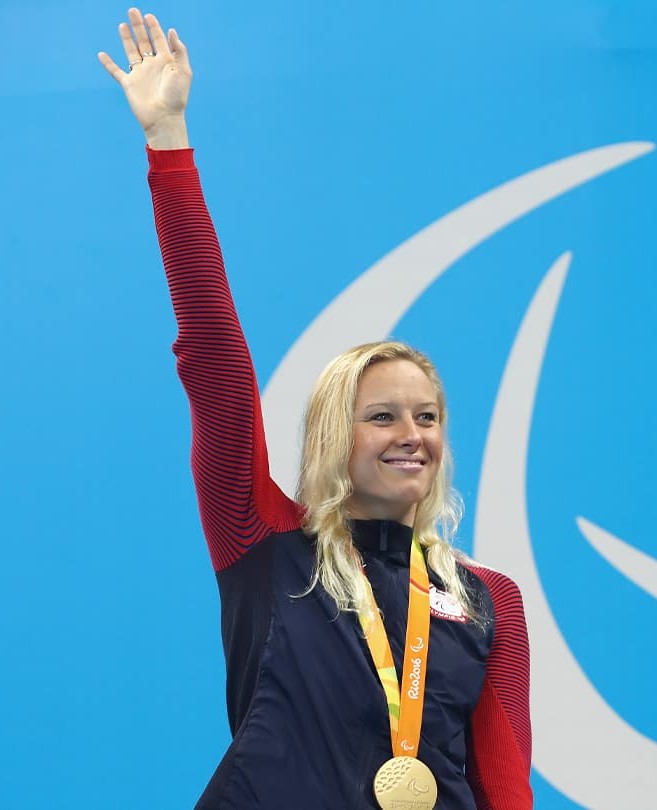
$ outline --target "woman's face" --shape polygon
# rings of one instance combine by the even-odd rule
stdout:
[[[349,473],[354,489],[348,504],[350,516],[357,519],[392,519],[412,527],[417,505],[428,493],[436,477],[442,456],[442,432],[439,422],[439,410],[435,388],[424,372],[408,359],[377,362],[363,373],[358,387],[354,415],[354,444],[349,463]]]

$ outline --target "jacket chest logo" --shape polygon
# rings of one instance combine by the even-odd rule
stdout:
[[[469,621],[460,603],[450,594],[438,589],[431,583],[429,588],[430,610],[432,616],[439,619],[464,623]]]

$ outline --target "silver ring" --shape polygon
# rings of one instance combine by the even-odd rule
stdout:
[[[133,61],[129,63],[128,68],[129,71],[131,72],[134,66],[138,64],[141,64],[143,60],[141,59],[139,60]]]
[[[154,57],[155,55],[155,53],[151,51],[147,51],[147,52],[142,53],[142,58],[150,57]]]

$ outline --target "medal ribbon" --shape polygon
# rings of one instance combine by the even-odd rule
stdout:
[[[428,653],[430,618],[428,570],[420,544],[414,535],[412,542],[409,575],[409,602],[401,689],[399,684],[388,638],[369,580],[364,576],[371,599],[369,614],[359,613],[359,619],[381,683],[385,693],[388,705],[393,756],[417,756],[422,719]]]

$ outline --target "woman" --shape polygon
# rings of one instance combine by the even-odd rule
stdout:
[[[459,519],[458,501],[450,487],[444,394],[434,368],[425,357],[399,342],[357,347],[332,361],[319,379],[308,407],[298,503],[289,500],[270,478],[259,399],[252,365],[227,284],[220,249],[203,197],[188,140],[184,115],[192,76],[186,50],[173,28],[165,35],[155,17],[132,9],[119,30],[129,66],[124,72],[104,52],[98,55],[103,66],[119,82],[146,135],[156,226],[179,329],[174,347],[180,376],[190,400],[193,430],[192,463],[203,525],[221,594],[223,639],[227,666],[227,702],[233,742],[198,803],[199,810],[409,808],[417,810],[524,810],[531,807],[527,637],[519,589],[507,578],[458,556],[447,542]]]

